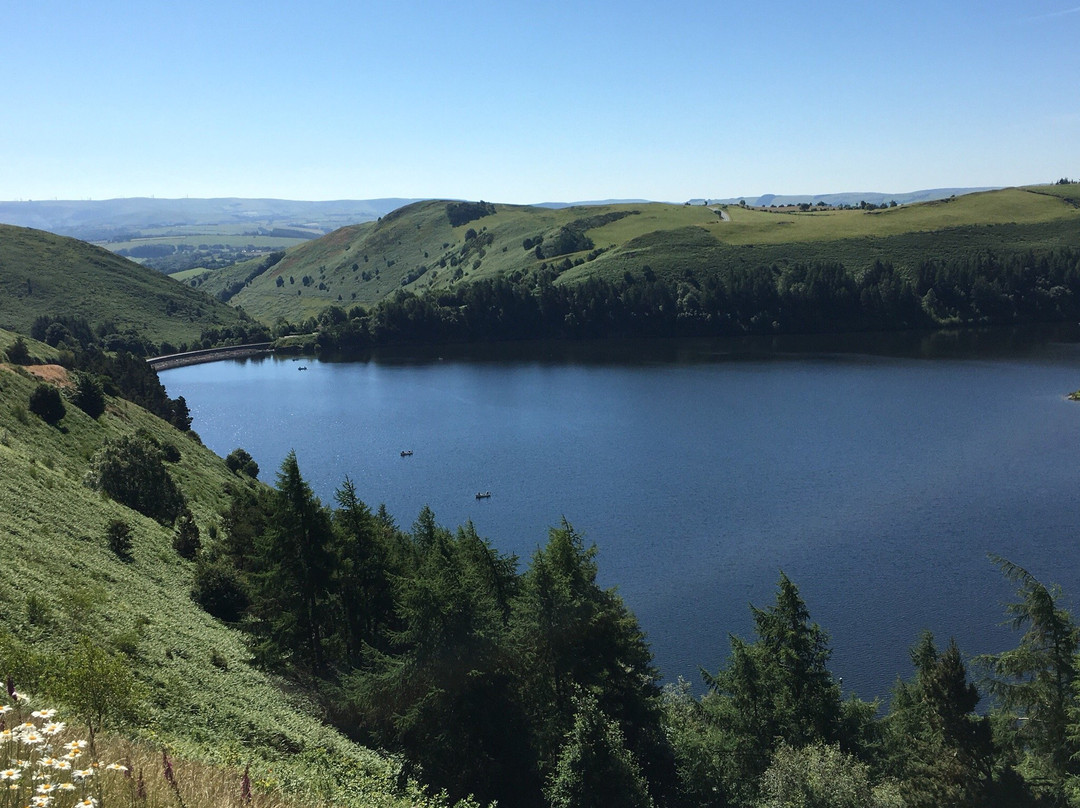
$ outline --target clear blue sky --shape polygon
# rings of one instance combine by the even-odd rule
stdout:
[[[924,188],[1026,184],[1080,176],[1080,0],[982,0],[885,2],[676,0],[646,3],[640,0],[400,2],[178,0],[10,1],[2,14],[5,44],[0,69],[0,199],[249,196],[301,199],[448,197],[522,203],[636,197],[671,201],[771,193],[902,192]]]

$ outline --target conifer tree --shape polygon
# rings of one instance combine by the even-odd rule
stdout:
[[[1036,775],[1030,779],[1037,790],[1044,791],[1054,800],[1064,801],[1067,779],[1080,773],[1076,757],[1078,749],[1069,732],[1069,714],[1073,704],[1077,682],[1077,653],[1080,631],[1068,611],[1059,606],[1060,592],[1056,587],[1047,587],[1026,570],[1001,557],[992,555],[991,559],[1001,568],[1006,577],[1018,584],[1019,601],[1006,606],[1014,629],[1026,628],[1017,648],[997,654],[979,657],[990,673],[988,685],[1004,710],[1012,712],[1017,718],[1017,737],[1026,750]]]
[[[295,453],[291,451],[282,464],[271,500],[272,513],[265,532],[256,538],[256,562],[254,612],[259,619],[263,638],[262,650],[268,661],[320,672],[324,669],[327,625],[332,613],[328,607],[331,599],[333,562],[330,517],[301,475]]]

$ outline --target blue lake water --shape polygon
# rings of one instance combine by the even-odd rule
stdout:
[[[365,361],[342,363],[272,358],[199,365],[161,373],[170,395],[185,395],[203,442],[222,456],[240,445],[252,453],[269,483],[290,448],[296,451],[302,472],[325,503],[348,474],[369,506],[384,504],[404,528],[429,504],[440,523],[452,527],[469,520],[501,550],[526,560],[563,516],[598,547],[601,582],[615,587],[638,616],[665,678],[687,677],[698,686],[700,665],[714,672],[727,655],[729,633],[751,636],[749,604],[770,605],[781,568],[798,585],[814,619],[831,634],[833,672],[861,697],[886,696],[897,676],[912,673],[907,651],[924,627],[933,631],[943,646],[953,635],[965,655],[1002,650],[1016,642],[1001,606],[1014,591],[986,555],[997,552],[1065,590],[1066,605],[1080,592],[1078,469],[1080,465],[1080,405],[1065,398],[1080,385],[1080,344],[1061,340],[969,336],[828,340],[525,345],[382,353]]]

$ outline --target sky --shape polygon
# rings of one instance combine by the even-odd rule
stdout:
[[[265,197],[308,200],[441,197],[515,203],[641,198],[677,202],[698,198],[874,191],[900,193],[928,188],[1004,186],[1080,178],[1080,0],[912,0],[908,2],[629,0],[358,1],[130,0],[1,0],[4,43],[0,64],[0,200],[154,197]]]

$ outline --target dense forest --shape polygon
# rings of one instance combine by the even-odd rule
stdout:
[[[568,265],[542,264],[537,272],[455,285],[452,289],[417,294],[404,290],[370,309],[330,307],[316,320],[294,326],[279,324],[278,333],[318,331],[318,347],[328,351],[348,351],[395,343],[567,338],[706,336],[758,334],[880,331],[1076,320],[1080,314],[1080,249],[998,254],[989,252],[947,260],[926,259],[913,271],[902,271],[880,261],[857,273],[838,263],[795,263],[783,266],[731,267],[701,276],[689,270],[676,277],[661,277],[647,266],[641,274],[626,273],[618,282],[595,277],[573,284],[556,282]]]
[[[317,691],[328,719],[356,740],[405,755],[417,776],[456,797],[474,794],[481,800],[521,806],[896,806],[1065,805],[1077,802],[1080,707],[1075,691],[1079,628],[1059,605],[1060,594],[1005,559],[993,559],[1017,586],[1017,601],[1007,608],[1019,632],[1015,650],[976,659],[970,672],[959,649],[913,627],[912,670],[883,702],[844,698],[828,667],[831,653],[827,633],[813,621],[795,583],[781,573],[774,604],[753,608],[754,637],[732,637],[726,666],[703,674],[705,695],[698,698],[686,681],[664,687],[636,619],[615,592],[598,586],[595,552],[567,522],[551,529],[547,541],[521,569],[519,558],[502,554],[468,524],[449,531],[426,508],[405,531],[382,509],[370,511],[346,477],[331,508],[316,499],[291,453],[282,464],[274,488],[243,486],[242,477],[257,472],[242,449],[229,456],[239,478],[219,531],[192,550],[198,562],[193,597],[210,613],[247,631],[260,664]]]

